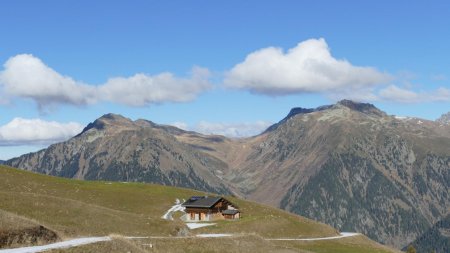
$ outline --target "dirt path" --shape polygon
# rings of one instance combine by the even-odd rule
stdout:
[[[57,249],[74,247],[93,243],[113,240],[108,236],[104,237],[94,237],[80,238],[61,242],[40,246],[25,247],[21,248],[9,249],[4,249],[0,250],[0,253],[35,253],[42,252],[53,249]],[[338,239],[361,235],[358,233],[354,233],[342,232],[339,236],[316,238],[267,238],[264,240],[275,241],[312,241],[329,240]],[[242,236],[244,235],[222,234],[198,234],[200,235],[189,237],[163,237],[165,236],[158,237],[154,236],[144,237],[124,237],[131,240],[134,239],[176,239],[195,238],[218,238],[236,236]]]
[[[339,236],[326,237],[318,238],[267,238],[264,240],[275,241],[312,241],[329,240],[338,239],[355,236],[362,235],[359,233],[341,232]]]
[[[1,248],[0,253],[34,253],[47,251],[53,249],[57,249],[68,248],[99,242],[105,241],[109,241],[112,239],[111,238],[107,236],[108,237],[95,237],[79,238],[51,244],[39,246],[24,247],[20,248],[8,249],[2,249]]]

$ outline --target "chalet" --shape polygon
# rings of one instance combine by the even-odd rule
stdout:
[[[193,196],[188,200],[181,205],[186,208],[185,209],[186,214],[184,218],[185,221],[210,221],[222,219],[240,219],[240,212],[234,204],[222,197],[197,196]]]

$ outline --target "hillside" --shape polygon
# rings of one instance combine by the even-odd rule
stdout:
[[[308,111],[298,110],[263,134],[252,139],[243,163],[228,175],[229,181],[249,198],[258,202],[267,203],[326,223],[343,230],[354,230],[365,233],[370,237],[382,242],[399,247],[406,245],[438,220],[449,210],[450,204],[450,128],[440,126],[433,122],[417,119],[399,119],[387,115],[371,105],[343,101],[335,105]]]
[[[244,196],[255,201],[272,205],[326,223],[343,230],[354,230],[364,233],[381,242],[401,248],[413,240],[446,214],[450,205],[450,127],[439,123],[415,118],[407,118],[390,116],[370,104],[363,104],[345,100],[333,105],[313,109],[295,108],[282,120],[258,136],[242,140],[225,142],[229,151],[225,153],[214,143],[203,141],[199,142],[197,137],[182,137],[183,141],[209,147],[206,152],[227,162],[231,168],[224,178]]]
[[[450,252],[450,215],[447,215],[445,218],[437,222],[434,226],[429,229],[415,240],[415,241],[411,243],[417,251],[419,253],[423,253],[421,252],[428,253],[428,252],[443,253]],[[406,250],[406,247],[403,249]]]
[[[133,182],[147,182],[187,187],[200,190],[219,193],[226,193],[230,192],[214,174],[215,170],[228,168],[226,164],[215,158],[199,152],[187,145],[176,140],[172,135],[183,131],[172,127],[160,126],[145,120],[132,121],[122,116],[108,113],[87,126],[80,134],[66,142],[52,145],[48,148],[35,153],[25,155],[17,159],[8,160],[7,165],[50,175],[79,179],[94,180],[128,181]]]
[[[92,180],[138,181],[186,187],[212,192],[230,194],[290,211],[331,225],[341,230],[361,232],[380,242],[402,248],[428,229],[446,214],[450,205],[450,125],[421,119],[390,116],[372,105],[343,100],[335,104],[311,109],[295,108],[283,119],[258,136],[242,139],[231,139],[221,136],[208,136],[142,120],[132,121],[121,116],[111,114],[103,116],[87,126],[83,132],[68,141],[53,145],[46,149],[7,161],[8,165],[51,175]]]
[[[172,206],[175,198],[187,198],[192,195],[205,194],[193,190],[149,184],[86,181],[65,179],[36,174],[7,167],[0,165],[0,223],[1,233],[13,235],[16,231],[22,232],[31,227],[38,226],[56,235],[52,238],[40,237],[34,241],[26,241],[21,244],[32,244],[64,239],[76,237],[113,235],[113,241],[64,250],[60,252],[121,252],[132,249],[138,252],[182,252],[186,249],[194,251],[230,252],[234,251],[251,252],[258,248],[262,252],[302,252],[306,249],[310,252],[331,252],[330,249],[338,249],[332,252],[395,252],[361,236],[323,242],[301,242],[267,241],[266,238],[304,238],[334,236],[338,233],[331,227],[270,207],[230,197],[226,197],[239,205],[243,216],[240,220],[231,222],[223,221],[212,227],[190,230],[189,234],[214,232],[240,234],[235,238],[180,238],[180,231],[186,234],[187,227],[180,220],[170,221],[161,219],[161,215]],[[152,238],[151,243],[155,246],[150,249],[145,247],[150,239],[128,240],[123,236],[157,236],[162,238]],[[1,248],[9,245],[0,245]]]

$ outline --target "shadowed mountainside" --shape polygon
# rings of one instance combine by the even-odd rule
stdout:
[[[443,219],[439,221],[433,226],[424,233],[418,237],[415,241],[410,244],[414,246],[418,253],[424,252],[428,252],[443,253],[450,252],[450,214]],[[406,250],[406,246],[403,250]]]

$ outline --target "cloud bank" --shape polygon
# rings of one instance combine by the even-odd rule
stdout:
[[[313,92],[318,93],[337,91],[345,89],[363,89],[381,84],[386,84],[391,80],[391,76],[381,72],[371,67],[365,67],[355,66],[345,60],[340,60],[333,57],[325,40],[321,39],[310,39],[302,42],[285,52],[280,48],[271,47],[258,50],[248,55],[244,61],[234,66],[226,75],[224,82],[228,87],[247,90],[256,93],[273,96],[290,94],[295,93],[309,93]]]
[[[185,130],[195,131],[200,133],[209,135],[212,134],[217,135],[221,135],[233,138],[239,138],[252,136],[257,135],[261,133],[269,127],[272,123],[264,121],[249,122],[233,123],[222,123],[202,121],[197,124],[193,126],[189,126],[189,125],[183,122],[175,122],[170,125],[172,125]]]
[[[173,102],[187,102],[195,99],[197,95],[210,88],[210,84],[208,80],[209,74],[209,70],[195,66],[192,71],[192,75],[190,79],[177,78],[173,74],[168,72],[159,74],[154,76],[150,76],[143,74],[137,74],[128,78],[119,77],[110,79],[103,85],[98,88],[100,100],[110,101],[132,106],[143,106],[154,103]]]
[[[423,91],[417,92],[399,87],[395,85],[391,85],[379,91],[379,95],[380,99],[387,101],[397,102],[402,103],[411,103],[432,102],[450,102],[450,89],[442,87],[432,91]]]
[[[66,140],[78,134],[82,131],[83,127],[81,124],[73,122],[65,123],[60,123],[53,121],[46,121],[39,119],[34,119],[14,118],[12,121],[0,127],[0,146],[34,145],[47,145]]]
[[[208,80],[209,76],[209,70],[198,67],[193,67],[190,78],[179,78],[168,72],[163,73],[156,75],[149,75],[140,73],[130,77],[118,77],[109,79],[106,83],[98,86],[86,84],[59,73],[49,67],[39,59],[29,54],[22,54],[10,58],[4,65],[4,69],[0,74],[0,87],[2,93],[0,97],[17,97],[28,98],[34,100],[40,108],[56,104],[87,105],[105,101],[122,104],[130,106],[145,106],[151,104],[169,102],[184,102],[192,100],[202,92],[211,88],[211,85]]]
[[[432,101],[450,102],[449,89],[444,87],[425,92],[402,88],[394,84],[401,76],[396,77],[368,66],[356,66],[344,59],[338,59],[333,56],[324,38],[302,41],[296,46],[286,51],[277,47],[267,47],[251,53],[241,62],[226,72],[221,85],[231,88],[249,91],[256,94],[271,96],[311,93],[321,94],[333,100],[350,99],[361,101],[389,101],[401,103],[416,103]],[[56,105],[65,104],[79,106],[84,106],[104,102],[120,104],[135,107],[139,107],[170,102],[178,103],[191,101],[204,92],[212,88],[210,81],[211,75],[207,68],[194,67],[188,77],[179,77],[169,72],[152,75],[141,73],[126,77],[114,77],[99,85],[93,85],[85,83],[59,73],[31,54],[19,54],[7,60],[0,74],[0,105],[8,104],[16,98],[24,98],[34,100],[41,111]],[[435,75],[430,79],[443,81],[447,79],[445,75]],[[411,73],[407,73],[407,78],[411,78]]]
[[[224,84],[228,87],[238,89],[247,90],[253,93],[271,96],[278,96],[294,94],[313,93],[322,94],[332,100],[351,99],[357,101],[385,101],[401,103],[442,102],[450,102],[450,89],[442,87],[429,91],[416,91],[399,87],[393,83],[406,76],[394,76],[380,71],[372,67],[356,66],[344,59],[336,59],[332,54],[325,40],[321,39],[311,39],[301,42],[295,47],[284,52],[282,48],[272,47],[264,48],[249,54],[243,62],[237,64],[225,74]],[[447,78],[443,75],[436,75],[431,79],[441,81]],[[415,76],[411,73],[406,73],[408,79]]]

